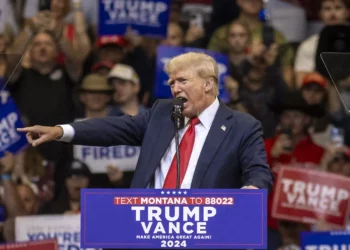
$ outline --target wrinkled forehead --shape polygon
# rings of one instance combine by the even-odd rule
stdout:
[[[187,68],[185,67],[179,67],[177,68],[172,70],[169,74],[169,79],[184,78],[192,78],[196,76],[197,76],[197,74],[194,67]]]

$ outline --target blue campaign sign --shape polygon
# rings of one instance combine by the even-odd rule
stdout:
[[[180,47],[166,46],[158,46],[157,50],[156,67],[156,83],[154,93],[156,98],[166,99],[168,98],[172,98],[172,96],[168,82],[169,77],[168,76],[164,69],[165,65],[174,57],[187,52],[199,52],[207,54],[213,57],[216,61],[218,65],[219,71],[219,97],[223,102],[227,103],[229,100],[229,96],[225,89],[224,81],[224,77],[228,75],[229,65],[228,57],[222,54],[206,50],[195,48]]]
[[[5,82],[0,78],[0,159],[6,151],[13,153],[16,153],[23,149],[27,145],[27,141],[24,133],[17,133],[16,128],[23,126],[19,112],[16,105],[11,97],[9,92],[6,88],[3,90]]]
[[[350,247],[350,231],[332,231],[328,232],[302,232],[301,235],[301,249],[306,250],[327,250],[338,249],[340,250],[345,249],[349,249]]]
[[[156,37],[161,38],[165,38],[167,35],[167,29],[169,18],[170,0],[120,0],[116,1],[106,0],[99,0],[99,36],[124,35],[126,32],[128,26],[139,35]]]
[[[267,190],[219,189],[181,189],[176,190],[146,189],[83,189],[81,193],[81,246],[85,248],[149,248],[153,249],[158,248],[236,249],[244,248],[267,249]]]

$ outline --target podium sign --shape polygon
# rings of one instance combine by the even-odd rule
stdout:
[[[350,243],[350,232],[348,231],[332,231],[330,232],[302,232],[301,235],[301,249],[309,250],[324,249],[337,249],[341,250],[345,249],[349,249]]]
[[[201,189],[164,190],[158,189],[83,189],[81,196],[81,248],[148,248],[178,248],[237,249],[244,248],[267,249],[267,190]]]

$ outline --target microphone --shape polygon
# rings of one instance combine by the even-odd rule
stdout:
[[[178,130],[183,128],[184,126],[184,118],[183,114],[184,104],[184,99],[182,98],[177,98],[173,100],[172,107],[172,119],[175,124],[175,129]]]
[[[183,128],[184,126],[184,118],[183,114],[184,104],[185,100],[182,98],[177,98],[173,100],[172,107],[172,112],[171,116],[174,123],[175,133],[176,156],[177,167],[176,188],[177,189],[181,188],[180,187],[180,161],[179,140],[179,130]]]

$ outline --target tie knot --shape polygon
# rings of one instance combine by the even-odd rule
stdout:
[[[200,121],[198,117],[196,117],[192,119],[191,120],[190,122],[191,126],[195,127],[194,126],[200,123]]]

